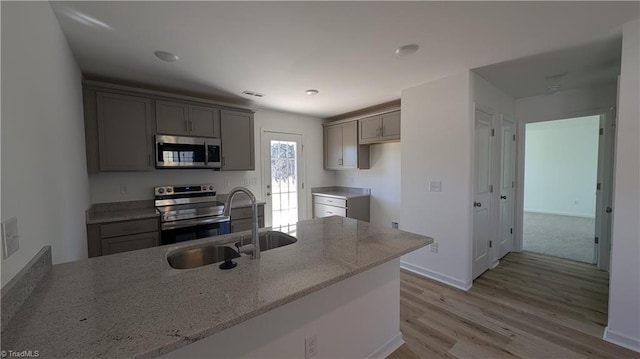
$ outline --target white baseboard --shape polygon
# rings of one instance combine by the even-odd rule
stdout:
[[[611,330],[607,326],[604,331],[603,339],[614,344],[621,346],[626,348],[640,353],[640,340],[637,338],[632,338],[620,333],[615,332]]]
[[[387,357],[405,343],[402,336],[402,332],[398,332],[398,334],[392,338],[387,342],[377,349],[371,354],[367,358],[376,359],[381,358],[383,359]]]
[[[557,211],[542,210],[534,209],[524,209],[524,212],[538,213],[543,214],[558,215],[575,217],[584,218],[594,219],[595,217],[595,213],[594,215],[590,215],[577,213],[573,213]]]
[[[472,281],[462,281],[444,274],[421,267],[401,260],[400,263],[400,267],[407,270],[415,273],[438,281],[451,286],[465,291],[469,290],[472,286]]]

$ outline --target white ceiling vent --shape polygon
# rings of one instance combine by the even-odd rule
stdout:
[[[242,92],[242,94],[257,97],[261,97],[259,98],[266,96],[265,94],[259,93],[254,91],[246,90]]]

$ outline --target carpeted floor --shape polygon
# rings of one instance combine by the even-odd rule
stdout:
[[[523,237],[523,249],[529,251],[560,257],[582,262],[590,263],[594,263],[594,241],[595,219],[537,213],[531,212],[524,212]]]

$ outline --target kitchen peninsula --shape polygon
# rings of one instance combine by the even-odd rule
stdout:
[[[172,269],[167,262],[168,253],[209,243],[236,240],[245,232],[198,240],[187,243],[152,248],[55,265],[2,332],[2,350],[37,350],[46,358],[120,358],[127,357],[148,358],[162,356],[166,358],[260,356],[305,357],[305,339],[316,339],[317,357],[384,357],[403,343],[399,328],[399,257],[431,243],[431,238],[366,223],[348,218],[334,216],[298,222],[294,235],[296,243],[262,252],[262,259],[252,260],[245,256],[236,259],[237,268],[221,271],[216,264],[185,270]]]

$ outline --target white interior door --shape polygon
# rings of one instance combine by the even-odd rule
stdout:
[[[501,158],[500,162],[501,170],[500,187],[499,216],[500,220],[499,229],[499,249],[498,257],[500,258],[513,250],[514,236],[514,216],[515,194],[516,152],[516,126],[515,121],[504,116],[501,117]]]
[[[474,279],[490,267],[490,254],[489,250],[490,246],[491,228],[491,193],[490,189],[491,183],[491,168],[493,116],[476,108],[475,113],[475,142],[474,181],[473,224],[473,256],[472,273]]]
[[[598,183],[596,191],[595,232],[595,237],[598,243],[594,243],[594,259],[599,269],[609,270],[610,260],[611,235],[612,219],[613,179],[614,148],[615,138],[615,124],[613,110],[600,116],[600,132],[598,148]]]
[[[304,187],[302,145],[302,135],[287,133],[263,131],[262,136],[263,170],[265,198],[266,202],[265,209],[265,217],[266,225],[284,231],[294,230],[297,221],[303,218],[304,198],[301,194]]]

